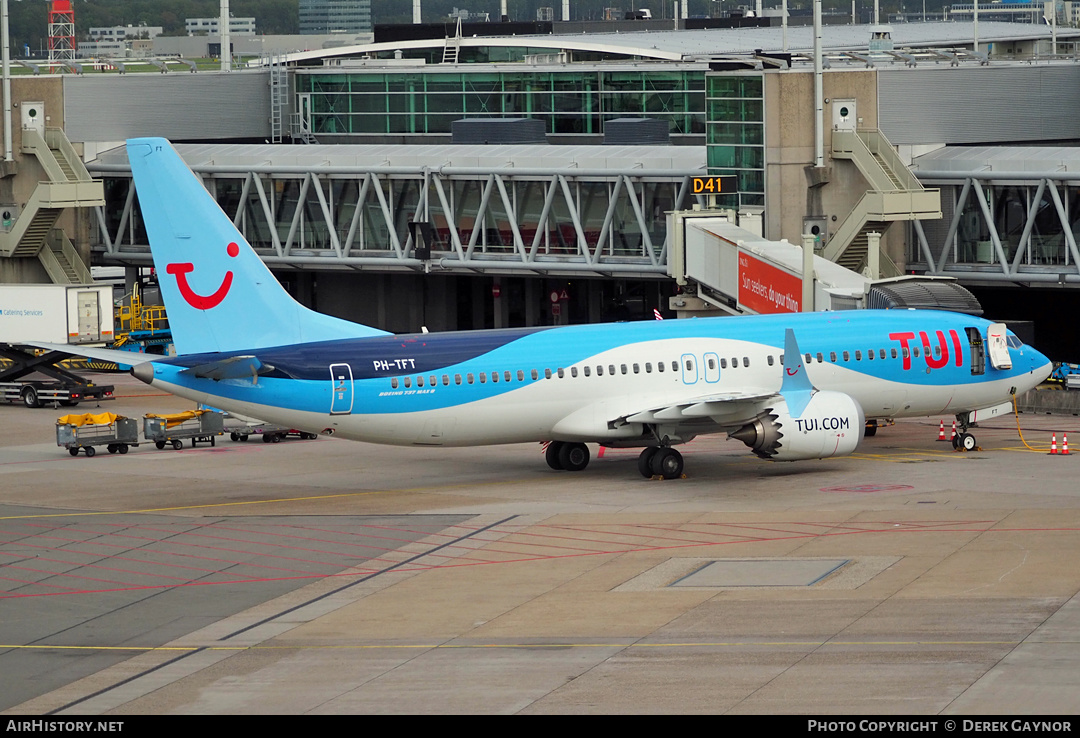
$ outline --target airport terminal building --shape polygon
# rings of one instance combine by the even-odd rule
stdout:
[[[648,317],[655,308],[667,313],[673,290],[667,212],[698,207],[730,208],[768,240],[798,242],[807,231],[816,235],[818,253],[859,273],[875,265],[878,279],[913,273],[954,277],[983,295],[986,307],[1005,311],[1016,292],[1043,297],[1050,312],[1080,284],[1076,236],[1080,205],[1070,145],[1080,139],[1080,65],[1052,54],[1050,29],[1029,24],[982,23],[977,51],[967,23],[914,23],[892,28],[890,48],[869,49],[870,26],[827,26],[821,136],[816,132],[811,30],[788,28],[786,53],[780,28],[415,39],[300,52],[229,73],[103,74],[18,77],[12,82],[17,106],[41,105],[43,130],[60,128],[102,186],[99,199],[71,199],[54,221],[84,260],[136,268],[151,265],[121,142],[136,136],[167,136],[294,295],[321,310],[392,330],[473,328]],[[10,229],[30,206],[36,184],[51,179],[24,142],[27,120],[14,133],[19,172],[4,178],[0,199],[11,206]],[[32,247],[9,240],[0,250],[3,280],[46,281],[54,279]],[[694,176],[735,174],[739,192],[716,199],[692,190]],[[1057,52],[1072,50],[1077,31],[1057,29]],[[869,233],[883,233],[881,259],[867,255]]]

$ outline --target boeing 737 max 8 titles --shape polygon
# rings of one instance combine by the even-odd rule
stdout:
[[[291,298],[165,139],[132,139],[127,149],[178,356],[169,358],[144,356],[131,372],[142,381],[194,401],[314,433],[382,444],[454,446],[549,441],[546,460],[554,469],[581,470],[590,461],[588,444],[644,448],[638,466],[644,476],[680,477],[684,460],[674,447],[702,434],[725,433],[747,444],[760,457],[782,461],[848,455],[861,443],[867,418],[956,414],[962,427],[959,443],[975,446],[967,431],[967,412],[995,406],[1041,382],[1052,370],[1046,356],[1021,342],[1001,324],[947,311],[851,311],[398,335],[310,311]],[[117,360],[107,349],[85,353]],[[125,352],[118,361],[131,364],[133,355]]]

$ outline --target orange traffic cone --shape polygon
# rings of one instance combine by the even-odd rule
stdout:
[[[940,420],[938,441],[946,441],[948,440],[945,435],[944,422]]]
[[[955,441],[955,440],[957,436],[956,425],[956,421],[953,421],[952,428],[951,437],[950,435],[950,440]]]
[[[1051,455],[1057,455],[1056,436],[1056,432],[1052,434],[1052,440],[1051,449],[1049,453]]]
[[[1070,453],[1068,449],[1067,436],[1067,432],[1063,432],[1063,440],[1062,449],[1059,455],[1069,455]]]

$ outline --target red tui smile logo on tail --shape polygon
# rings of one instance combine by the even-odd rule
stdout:
[[[194,265],[190,263],[173,263],[166,266],[166,272],[175,276],[178,288],[182,296],[189,305],[200,310],[208,310],[214,308],[222,302],[230,290],[233,278],[232,270],[227,271],[219,288],[213,293],[207,296],[201,295],[195,292],[188,283],[186,275],[194,270]],[[234,241],[227,245],[227,252],[229,256],[235,258],[239,253],[239,247]]]

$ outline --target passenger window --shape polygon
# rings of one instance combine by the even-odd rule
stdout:
[[[616,374],[615,367],[614,365],[608,365],[608,373],[613,376]]]
[[[442,384],[445,386],[449,386],[450,380],[448,375],[444,374],[443,376],[442,374]]]
[[[397,389],[399,386],[399,382],[397,378],[392,378],[391,383],[392,389]]]
[[[936,357],[940,358],[942,352],[941,345],[939,344],[934,347],[934,351],[933,352]]]
[[[649,361],[645,365],[645,369],[646,373],[652,373],[652,365]]]
[[[879,352],[879,358],[883,360],[886,359],[886,352],[884,349],[880,349]]]
[[[750,365],[750,361],[749,357],[743,357],[743,366],[745,367],[749,367]]]
[[[661,373],[665,371],[665,367],[664,362],[658,362],[657,367],[658,372],[662,372]]]
[[[456,385],[461,385],[462,383],[462,375],[458,374],[454,374],[454,380]]]
[[[525,380],[525,376],[523,371],[518,369],[517,374],[517,378],[519,382],[523,382]]]
[[[830,361],[834,363],[837,361],[837,356],[836,352],[830,352]]]
[[[902,350],[902,355],[904,359],[909,359],[910,357],[910,352],[908,348],[904,347]]]
[[[635,374],[639,374],[640,372],[640,368],[639,364],[635,363],[632,367],[633,369],[633,373]]]
[[[474,384],[474,376],[471,372],[466,375],[467,383],[471,385]]]
[[[487,376],[486,378],[486,373],[482,372],[480,373],[479,374],[479,380],[481,384],[485,384],[486,382]]]
[[[496,370],[491,373],[491,379],[493,383],[497,383],[499,380],[499,374]]]
[[[437,378],[435,375],[431,375],[430,377],[429,375],[429,386],[433,387],[437,385]]]
[[[623,375],[626,375],[628,371],[627,366],[628,365],[622,364],[620,366],[620,370]]]
[[[505,371],[504,374],[504,382],[508,382],[512,381],[512,376],[510,371]]]
[[[732,368],[737,368],[738,366],[738,359],[737,357],[733,357],[731,362]]]
[[[544,375],[546,379],[550,379],[552,376],[552,372],[550,368],[545,368],[544,373]]]
[[[671,369],[674,373],[674,371],[678,371],[678,366],[676,361],[672,361],[671,364]]]
[[[868,360],[874,360],[875,356],[875,352],[872,349],[867,352]]]
[[[915,358],[919,358],[920,356],[920,348],[916,347],[913,350],[913,354]]]
[[[856,350],[855,353],[855,360],[857,361],[861,361],[862,357],[861,352],[860,350]]]
[[[419,376],[416,383],[417,387],[424,387],[425,384],[423,376]]]
[[[578,370],[576,367],[572,367],[570,371],[571,371],[571,376],[574,378],[578,377]]]
[[[536,369],[532,369],[531,372],[531,378],[532,380],[536,380],[539,378],[538,373]]]
[[[721,358],[720,361],[720,365],[722,369],[726,369],[727,367],[727,359],[725,358]]]
[[[560,378],[564,378],[565,374],[564,373],[564,369],[560,367],[560,368],[557,369],[557,376]]]
[[[404,387],[406,388],[410,388],[411,386],[411,378],[409,377],[405,377],[403,381]]]
[[[843,351],[843,359],[845,362],[850,361],[850,355],[849,351]]]
[[[816,356],[818,363],[823,363],[824,359],[823,354],[819,352]]]
[[[583,369],[584,376],[587,377],[591,376],[591,368],[588,366],[584,366]]]
[[[770,367],[774,365],[774,356],[772,355],[768,355],[767,359],[767,363]]]
[[[805,363],[808,364],[812,363],[812,356],[810,353],[806,353],[804,357]]]
[[[602,365],[597,365],[596,370],[597,376],[603,376],[604,372],[603,367]]]

